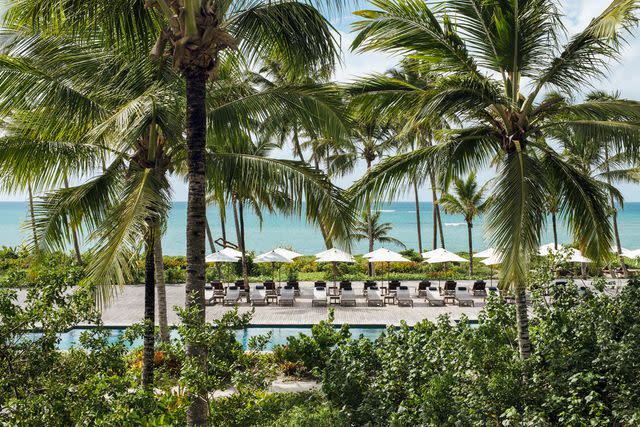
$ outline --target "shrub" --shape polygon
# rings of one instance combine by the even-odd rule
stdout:
[[[328,320],[320,322],[312,327],[311,331],[311,335],[301,334],[287,338],[287,344],[283,346],[279,346],[274,349],[274,357],[277,363],[301,363],[311,374],[318,375],[323,370],[335,346],[347,340],[351,337],[347,324],[338,329],[333,328],[334,315],[333,310],[329,310]]]
[[[445,316],[435,323],[424,321],[411,328],[404,326],[397,330],[390,329],[373,343],[363,339],[341,341],[332,352],[322,373],[322,387],[328,398],[356,425],[481,425],[494,424],[540,426],[565,425],[636,425],[640,419],[640,364],[637,354],[640,343],[640,288],[627,286],[619,297],[603,293],[579,295],[576,286],[554,286],[550,289],[555,304],[549,305],[539,296],[534,296],[534,315],[531,323],[532,357],[523,361],[518,354],[513,306],[505,305],[492,296],[476,327],[463,320],[454,325]]]
[[[220,427],[274,426],[283,427],[287,426],[296,427],[340,427],[348,425],[345,419],[336,408],[327,403],[323,396],[317,392],[293,393],[281,393],[271,394],[259,391],[243,390],[228,397],[216,399],[210,402],[211,424]]]

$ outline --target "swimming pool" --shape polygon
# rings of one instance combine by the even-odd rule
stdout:
[[[236,338],[246,351],[250,339],[255,336],[265,335],[271,332],[271,337],[267,345],[266,350],[270,350],[277,345],[286,344],[288,336],[296,336],[301,333],[311,335],[311,326],[269,325],[253,325],[241,330],[235,331]],[[77,327],[60,334],[60,340],[58,348],[62,350],[67,350],[79,342],[80,334],[92,328],[86,327],[81,328]],[[350,328],[352,337],[364,336],[369,339],[373,340],[380,336],[385,329],[383,326],[355,326]],[[115,342],[124,334],[125,328],[107,328],[110,333],[108,340],[111,342]],[[142,340],[140,339],[133,342],[131,347],[142,346]],[[178,338],[178,331],[172,328],[171,333],[171,338]],[[33,339],[39,336],[39,332],[34,332],[28,335]]]

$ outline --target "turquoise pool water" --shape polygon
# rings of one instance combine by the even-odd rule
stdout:
[[[309,335],[311,332],[311,326],[251,326],[245,329],[235,331],[236,338],[242,345],[244,349],[248,349],[248,344],[250,339],[255,336],[265,335],[271,332],[271,337],[266,350],[271,350],[274,346],[287,343],[287,337],[296,336],[301,333]],[[67,350],[79,342],[80,335],[90,328],[74,328],[60,335],[59,349],[63,350]],[[386,328],[381,327],[351,327],[350,331],[353,337],[363,336],[372,340],[376,339]],[[108,340],[115,343],[123,334],[126,328],[109,328],[110,335]],[[132,342],[131,347],[142,346],[142,339]],[[171,333],[172,338],[178,338],[178,334],[176,330],[172,330]],[[39,334],[36,331],[30,334],[30,338],[37,338]]]

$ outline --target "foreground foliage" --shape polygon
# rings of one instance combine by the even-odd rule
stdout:
[[[640,288],[630,286],[618,297],[590,293],[580,294],[577,287],[554,287],[550,293],[555,302],[552,306],[540,294],[535,297],[531,334],[533,351],[531,359],[521,360],[518,355],[515,308],[492,297],[477,326],[464,320],[454,324],[445,316],[435,323],[425,321],[410,329],[405,325],[397,330],[391,329],[374,342],[367,339],[341,339],[315,372],[329,401],[340,407],[353,425],[484,425],[491,424],[537,426],[568,425],[637,425],[640,420],[640,364],[636,355],[640,344],[640,323],[636,317],[640,306]],[[300,339],[292,339],[286,348],[277,351],[297,361],[305,359],[311,348],[322,349],[326,332],[314,334],[315,345],[300,346]]]
[[[526,360],[519,359],[514,307],[491,296],[476,325],[464,319],[456,323],[444,316],[434,323],[425,321],[412,327],[389,328],[377,341],[352,337],[347,326],[335,328],[331,310],[328,320],[313,326],[312,334],[288,338],[288,343],[264,354],[267,337],[253,339],[247,351],[235,338],[234,330],[246,327],[252,315],[232,312],[199,328],[178,327],[179,338],[157,347],[154,359],[156,373],[152,391],[142,389],[140,340],[144,325],[135,325],[115,340],[104,327],[83,332],[79,344],[67,351],[58,351],[59,333],[79,323],[100,324],[90,291],[50,283],[24,290],[0,289],[0,424],[25,426],[110,425],[184,425],[189,401],[185,388],[202,389],[214,426],[321,426],[508,425],[531,426],[574,425],[638,425],[640,421],[640,361],[636,355],[640,344],[640,288],[634,280],[619,294],[584,291],[573,285],[552,287],[546,299],[538,282],[549,283],[548,273],[529,277],[533,290],[532,357]],[[312,377],[320,381],[322,391],[296,394],[268,394],[267,387],[277,375]],[[206,359],[196,366],[185,357],[184,339],[207,348]],[[212,392],[232,386],[237,392],[227,397],[213,398]],[[193,313],[181,310],[179,314],[186,322]]]

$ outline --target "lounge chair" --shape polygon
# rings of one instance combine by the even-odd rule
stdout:
[[[226,294],[224,297],[223,301],[223,305],[236,305],[240,299],[240,289],[236,286],[230,286],[227,290]]]
[[[487,295],[486,286],[486,282],[482,280],[479,280],[475,281],[471,290],[471,293],[475,296],[485,296]]]
[[[466,287],[458,287],[457,292],[454,297],[455,298],[455,302],[457,302],[458,306],[463,307],[467,307],[474,306],[474,302],[473,299],[469,298],[469,295]]]
[[[453,280],[446,280],[444,284],[444,288],[440,290],[440,294],[446,296],[448,292],[450,295],[451,293],[455,294],[455,290],[457,286],[457,282]]]
[[[372,287],[377,287],[377,283],[374,281],[368,280],[364,282],[363,291],[363,295],[366,296],[367,294],[367,290]]]
[[[406,286],[400,286],[397,290],[396,295],[396,299],[398,306],[409,306],[413,307],[413,301],[411,297],[409,288]]]
[[[396,280],[393,280],[388,283],[388,295],[394,295],[397,291],[397,290],[402,283]]]
[[[211,289],[205,289],[205,305],[215,305],[216,302],[223,302],[224,297],[225,293],[222,285],[219,281],[219,286],[215,286]]]
[[[300,294],[299,282],[296,280],[290,280],[288,281],[287,282],[287,286],[289,286],[293,287],[295,295],[297,296],[301,295]]]
[[[355,293],[351,287],[346,287],[342,289],[342,290],[340,298],[340,305],[343,306],[356,306],[356,297]]]
[[[341,293],[344,289],[351,288],[352,288],[352,283],[349,281],[340,281],[339,284],[339,292]]]
[[[367,305],[370,306],[380,306],[380,307],[384,306],[384,301],[380,294],[380,290],[376,287],[372,287],[368,289],[367,296]]]
[[[437,293],[435,293],[439,290],[435,287],[430,287],[426,292],[425,301],[427,302],[429,306],[445,306],[445,301],[444,299],[439,297]]]
[[[431,286],[431,282],[427,280],[422,280],[424,281],[419,282],[418,286],[416,290],[416,293],[418,297],[426,297],[427,292]]]
[[[286,305],[293,306],[295,301],[295,291],[293,287],[288,285],[281,289],[280,295],[279,299],[278,304],[282,306]]]
[[[205,305],[213,305],[215,304],[213,300],[214,298],[214,291],[211,289],[209,289],[205,288],[204,293]]]
[[[312,307],[315,306],[327,306],[327,301],[326,290],[325,288],[321,286],[316,286],[318,287],[315,287],[313,292]]]
[[[250,301],[252,306],[261,305],[267,305],[267,296],[265,287],[262,285],[258,285],[250,290]]]

